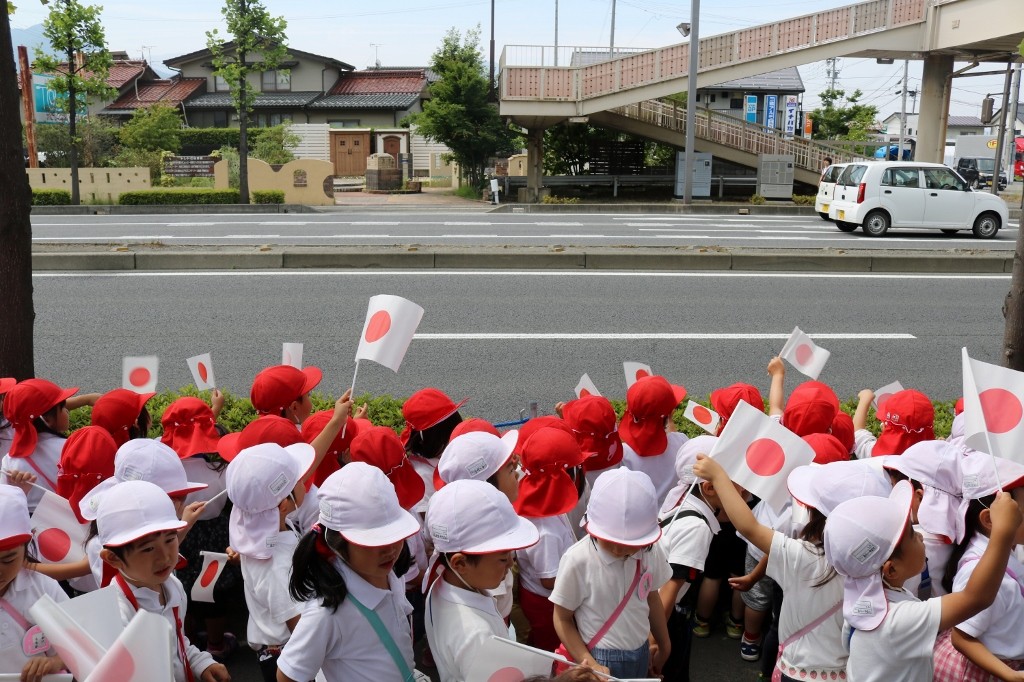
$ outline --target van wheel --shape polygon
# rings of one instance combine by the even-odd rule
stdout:
[[[818,214],[821,218],[822,219],[828,221],[830,220],[828,214],[824,212],[819,212]]]
[[[976,220],[973,226],[972,231],[975,237],[983,239],[990,239],[995,237],[1001,226],[1001,219],[996,213],[987,212],[980,215]]]
[[[941,229],[941,233],[948,235],[954,235],[956,234],[960,231],[956,229]]]
[[[847,232],[852,232],[856,230],[858,226],[856,223],[845,222],[836,220],[835,223],[837,227],[840,231]]]
[[[890,219],[888,215],[882,211],[873,211],[866,216],[863,225],[863,230],[865,234],[874,237],[879,237],[884,235],[890,227]]]

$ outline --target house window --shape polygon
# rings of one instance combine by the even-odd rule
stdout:
[[[360,127],[360,119],[336,119],[334,120],[329,120],[328,123],[330,128],[353,128]]]
[[[716,101],[716,96],[715,94],[711,94],[707,97],[709,97],[709,103],[715,103]]]
[[[226,92],[230,91],[227,81],[223,77],[215,75],[214,78],[214,92]]]
[[[286,70],[273,70],[262,72],[262,91],[266,92],[281,91],[291,91],[290,76],[290,71]]]
[[[255,118],[257,127],[272,127],[293,122],[291,114],[285,113],[258,113]]]
[[[213,119],[213,127],[218,128],[224,128],[228,127],[229,117],[229,112],[225,111],[212,111]]]
[[[729,109],[742,109],[743,105],[742,98],[730,98],[729,105]]]

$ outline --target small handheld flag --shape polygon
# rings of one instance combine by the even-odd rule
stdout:
[[[645,364],[631,361],[625,361],[623,365],[627,389],[631,387],[638,379],[653,375],[651,367]]]
[[[817,379],[830,356],[830,352],[816,345],[806,333],[795,327],[791,335],[781,351],[780,356],[791,364],[799,371],[813,380]]]
[[[718,413],[691,400],[687,404],[684,417],[696,424],[713,436],[717,433],[720,422],[720,417]]]
[[[578,398],[589,396],[601,396],[601,394],[598,390],[588,374],[584,374],[579,381],[574,390],[575,394]]]
[[[216,382],[212,366],[212,360],[210,352],[187,358],[187,363],[192,374],[195,385],[199,390],[216,389]]]
[[[156,392],[159,361],[158,356],[142,356],[140,357],[124,357],[122,364],[122,387],[140,393]]]

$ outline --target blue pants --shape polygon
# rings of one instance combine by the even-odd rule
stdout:
[[[645,642],[640,648],[630,651],[594,648],[591,652],[597,663],[609,668],[611,676],[619,678],[640,678],[647,677],[650,662],[649,643]]]

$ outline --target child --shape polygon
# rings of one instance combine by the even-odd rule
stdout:
[[[548,599],[555,584],[560,558],[577,540],[566,514],[577,504],[577,492],[574,482],[565,471],[583,462],[583,455],[574,437],[558,429],[548,427],[535,432],[521,449],[525,476],[519,483],[519,494],[514,506],[517,513],[531,522],[538,529],[539,541],[532,546],[518,551],[520,587],[520,604],[530,624],[528,643],[537,648],[553,651],[559,646],[559,639],[553,625],[553,604]]]
[[[601,396],[588,395],[569,402],[556,404],[556,411],[561,414],[565,423],[572,431],[585,457],[583,465],[587,482],[591,487],[601,472],[620,466],[623,455],[622,441],[616,429],[616,414],[609,400]]]
[[[78,391],[77,387],[64,389],[48,381],[40,379],[26,379],[9,390],[4,401],[4,414],[14,427],[14,437],[8,452],[3,458],[1,464],[3,471],[22,471],[37,475],[37,485],[46,490],[55,491],[57,486],[58,463],[70,422],[67,400]],[[32,487],[27,496],[30,515],[34,512],[42,496],[40,488]],[[5,473],[3,482],[10,482]]]
[[[186,608],[186,596],[181,584],[173,574],[178,558],[178,533],[186,524],[178,519],[171,501],[159,487],[145,481],[135,480],[116,484],[104,494],[99,504],[96,519],[102,560],[117,571],[114,581],[119,589],[120,619],[126,626],[138,610],[143,609],[163,616],[170,624],[174,635],[169,643],[175,682],[229,682],[230,676],[223,665],[215,662],[210,654],[200,651],[190,644],[182,629]]]
[[[313,408],[309,393],[322,381],[322,371],[317,367],[309,366],[299,369],[289,365],[278,365],[263,369],[255,377],[251,388],[250,397],[253,406],[260,415],[274,415],[282,417],[297,425],[301,425],[311,413]]]
[[[55,580],[24,568],[26,561],[35,561],[27,551],[32,537],[26,497],[22,490],[11,485],[0,485],[0,674],[20,675],[22,680],[33,680],[45,675],[60,672],[64,664],[32,621],[29,610],[43,594],[57,602],[66,601],[67,597]]]
[[[10,422],[3,414],[3,405],[4,399],[9,390],[15,386],[17,382],[14,378],[4,377],[0,377],[0,457],[7,454],[9,448],[14,436],[12,427]]]
[[[711,408],[719,415],[720,419],[718,433],[722,432],[735,409],[740,402],[745,402],[755,407],[760,411],[764,411],[765,407],[764,400],[756,386],[744,383],[734,383],[736,384],[714,390],[710,395]]]
[[[286,524],[287,516],[301,505],[305,492],[302,482],[311,469],[315,456],[312,446],[302,442],[285,448],[269,442],[244,449],[231,461],[226,472],[227,492],[233,504],[229,525],[231,547],[240,555],[246,605],[249,613],[246,641],[257,653],[264,682],[276,682],[278,657],[296,624],[302,608],[289,597],[287,579],[292,556],[300,535]]]
[[[443,392],[435,388],[424,388],[414,393],[403,403],[402,410],[405,426],[399,437],[410,455],[414,467],[425,483],[425,496],[415,511],[424,512],[434,490],[433,477],[438,464],[438,459],[452,438],[452,432],[462,419],[458,409],[467,402],[465,399],[457,404]]]
[[[934,407],[930,399],[923,393],[910,389],[894,393],[878,406],[876,416],[882,423],[882,430],[877,439],[866,427],[868,410],[874,397],[873,391],[865,389],[858,393],[858,405],[853,418],[855,430],[855,452],[857,457],[862,459],[887,455],[900,455],[914,443],[934,439]]]
[[[538,542],[538,532],[530,522],[517,516],[508,498],[492,485],[476,480],[460,480],[448,484],[434,494],[428,505],[425,524],[435,550],[427,582],[426,633],[441,682],[470,682],[468,672],[481,644],[492,636],[508,637],[508,629],[488,591],[501,585],[511,566],[513,552]]]
[[[91,424],[105,429],[110,433],[118,447],[131,439],[148,437],[148,432],[153,422],[145,405],[155,394],[154,392],[140,393],[125,388],[118,388],[104,394],[96,401],[91,413]]]
[[[554,623],[556,631],[569,655],[580,664],[620,678],[646,677],[650,671],[659,675],[671,651],[664,610],[658,592],[671,576],[668,562],[657,544],[662,532],[658,522],[658,496],[653,484],[646,474],[621,468],[602,473],[596,481],[587,507],[586,530],[589,536],[577,542],[562,557],[555,586],[549,599],[554,603]],[[650,645],[651,634],[656,648]]]
[[[902,588],[906,580],[921,573],[926,558],[921,536],[914,532],[910,520],[913,488],[907,481],[900,481],[887,498],[868,496],[846,501],[835,508],[825,524],[825,557],[844,578],[843,614],[847,622],[843,640],[849,651],[847,670],[850,682],[925,682],[933,679],[933,649],[939,633],[972,617],[991,605],[997,594],[1022,517],[1020,508],[1008,493],[998,492],[990,508],[991,529],[988,545],[963,590],[921,602]]]
[[[373,425],[367,420],[359,418],[357,414],[355,418],[348,418],[343,428],[328,445],[325,456],[315,471],[313,477],[313,484],[319,486],[330,475],[341,468],[348,460],[350,445],[360,432],[361,428],[368,428]],[[327,410],[322,410],[311,415],[303,424],[301,435],[305,442],[312,444],[330,423],[333,418],[333,411]]]
[[[619,434],[624,446],[622,466],[648,475],[656,489],[658,505],[662,503],[676,480],[674,466],[675,454],[687,439],[686,435],[673,431],[672,414],[686,396],[686,388],[671,384],[662,376],[650,376],[639,379],[628,389],[626,410],[619,425]],[[666,433],[671,426],[672,432]]]
[[[834,391],[824,383],[816,381],[807,381],[796,387],[790,395],[782,415],[782,424],[801,437],[814,433],[829,433],[833,422],[839,411],[839,401]]]
[[[305,603],[301,617],[278,662],[280,682],[302,682],[312,679],[321,669],[327,681],[360,680],[379,682],[405,682],[412,677],[413,648],[409,618],[412,609],[405,598],[405,584],[394,573],[405,539],[420,530],[416,518],[400,506],[393,486],[378,468],[355,461],[328,477],[318,492],[320,515],[318,524],[302,538],[295,552],[289,589],[294,601]]]
[[[1011,554],[993,604],[976,615],[960,623],[940,637],[935,649],[935,681],[940,682],[989,679],[1010,680],[1021,679],[1024,666],[1024,640],[1020,637],[1024,624],[1024,564]],[[1001,490],[1008,492],[1019,508],[1024,509],[1024,466],[1015,462],[981,453],[975,453],[963,459],[964,498],[969,501],[966,512],[966,534],[956,545],[942,581],[947,591],[962,591],[979,568],[981,559],[990,543],[994,521],[993,497]],[[1024,524],[1012,539],[1014,544],[1024,543]]]

